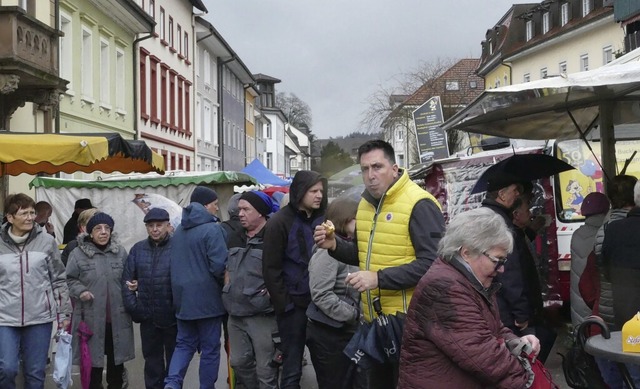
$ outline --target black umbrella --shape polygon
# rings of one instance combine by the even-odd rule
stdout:
[[[506,174],[520,178],[523,183],[551,176],[568,170],[575,169],[573,166],[555,157],[544,154],[515,154],[490,167],[482,174],[471,191],[472,194],[486,191],[488,184],[492,177],[502,174]]]
[[[374,361],[379,364],[388,362],[398,364],[399,360],[402,334],[405,314],[399,311],[395,315],[382,313],[379,298],[376,297],[373,301],[373,305],[378,317],[373,321],[369,323],[361,323],[358,329],[347,346],[345,347],[344,352],[355,364],[368,369]]]
[[[371,356],[365,353],[364,348],[367,342],[367,339],[374,328],[371,322],[361,322],[348,344],[344,348],[343,352],[354,364],[363,368],[367,369],[373,366],[374,360]]]

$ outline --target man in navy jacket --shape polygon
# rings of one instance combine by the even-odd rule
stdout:
[[[140,332],[143,356],[145,360],[144,375],[146,389],[162,389],[172,355],[175,348],[177,331],[175,315],[172,298],[170,273],[171,257],[171,243],[169,215],[166,210],[159,208],[153,208],[144,216],[144,221],[148,234],[148,238],[136,243],[130,251],[123,271],[122,278],[124,284],[122,290],[125,308],[135,322],[140,323]]]

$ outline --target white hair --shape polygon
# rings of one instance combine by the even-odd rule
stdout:
[[[640,207],[640,180],[638,180],[635,185],[634,188],[634,202],[637,207]]]
[[[481,253],[495,247],[500,247],[505,249],[510,253],[513,249],[514,239],[511,231],[504,220],[500,215],[488,208],[481,207],[461,213],[456,216],[450,221],[445,234],[439,243],[439,254],[443,259],[448,261],[456,255],[463,246],[475,253]]]

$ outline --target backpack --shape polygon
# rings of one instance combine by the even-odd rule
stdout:
[[[566,382],[571,388],[578,389],[607,389],[608,387],[603,380],[598,367],[593,357],[584,350],[590,325],[597,325],[602,331],[603,337],[609,338],[609,329],[603,320],[598,316],[589,316],[584,322],[576,326],[572,334],[572,345],[565,355],[558,353],[562,359],[562,367]]]

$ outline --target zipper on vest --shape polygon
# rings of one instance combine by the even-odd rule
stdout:
[[[373,238],[374,238],[377,221],[377,219],[385,197],[386,197],[386,192],[381,198],[376,209],[374,216],[371,230],[368,244],[366,262],[366,266],[365,270],[369,271]],[[372,291],[368,290],[366,292],[370,318],[370,322],[374,320],[373,313],[374,311],[372,303],[371,292]]]

